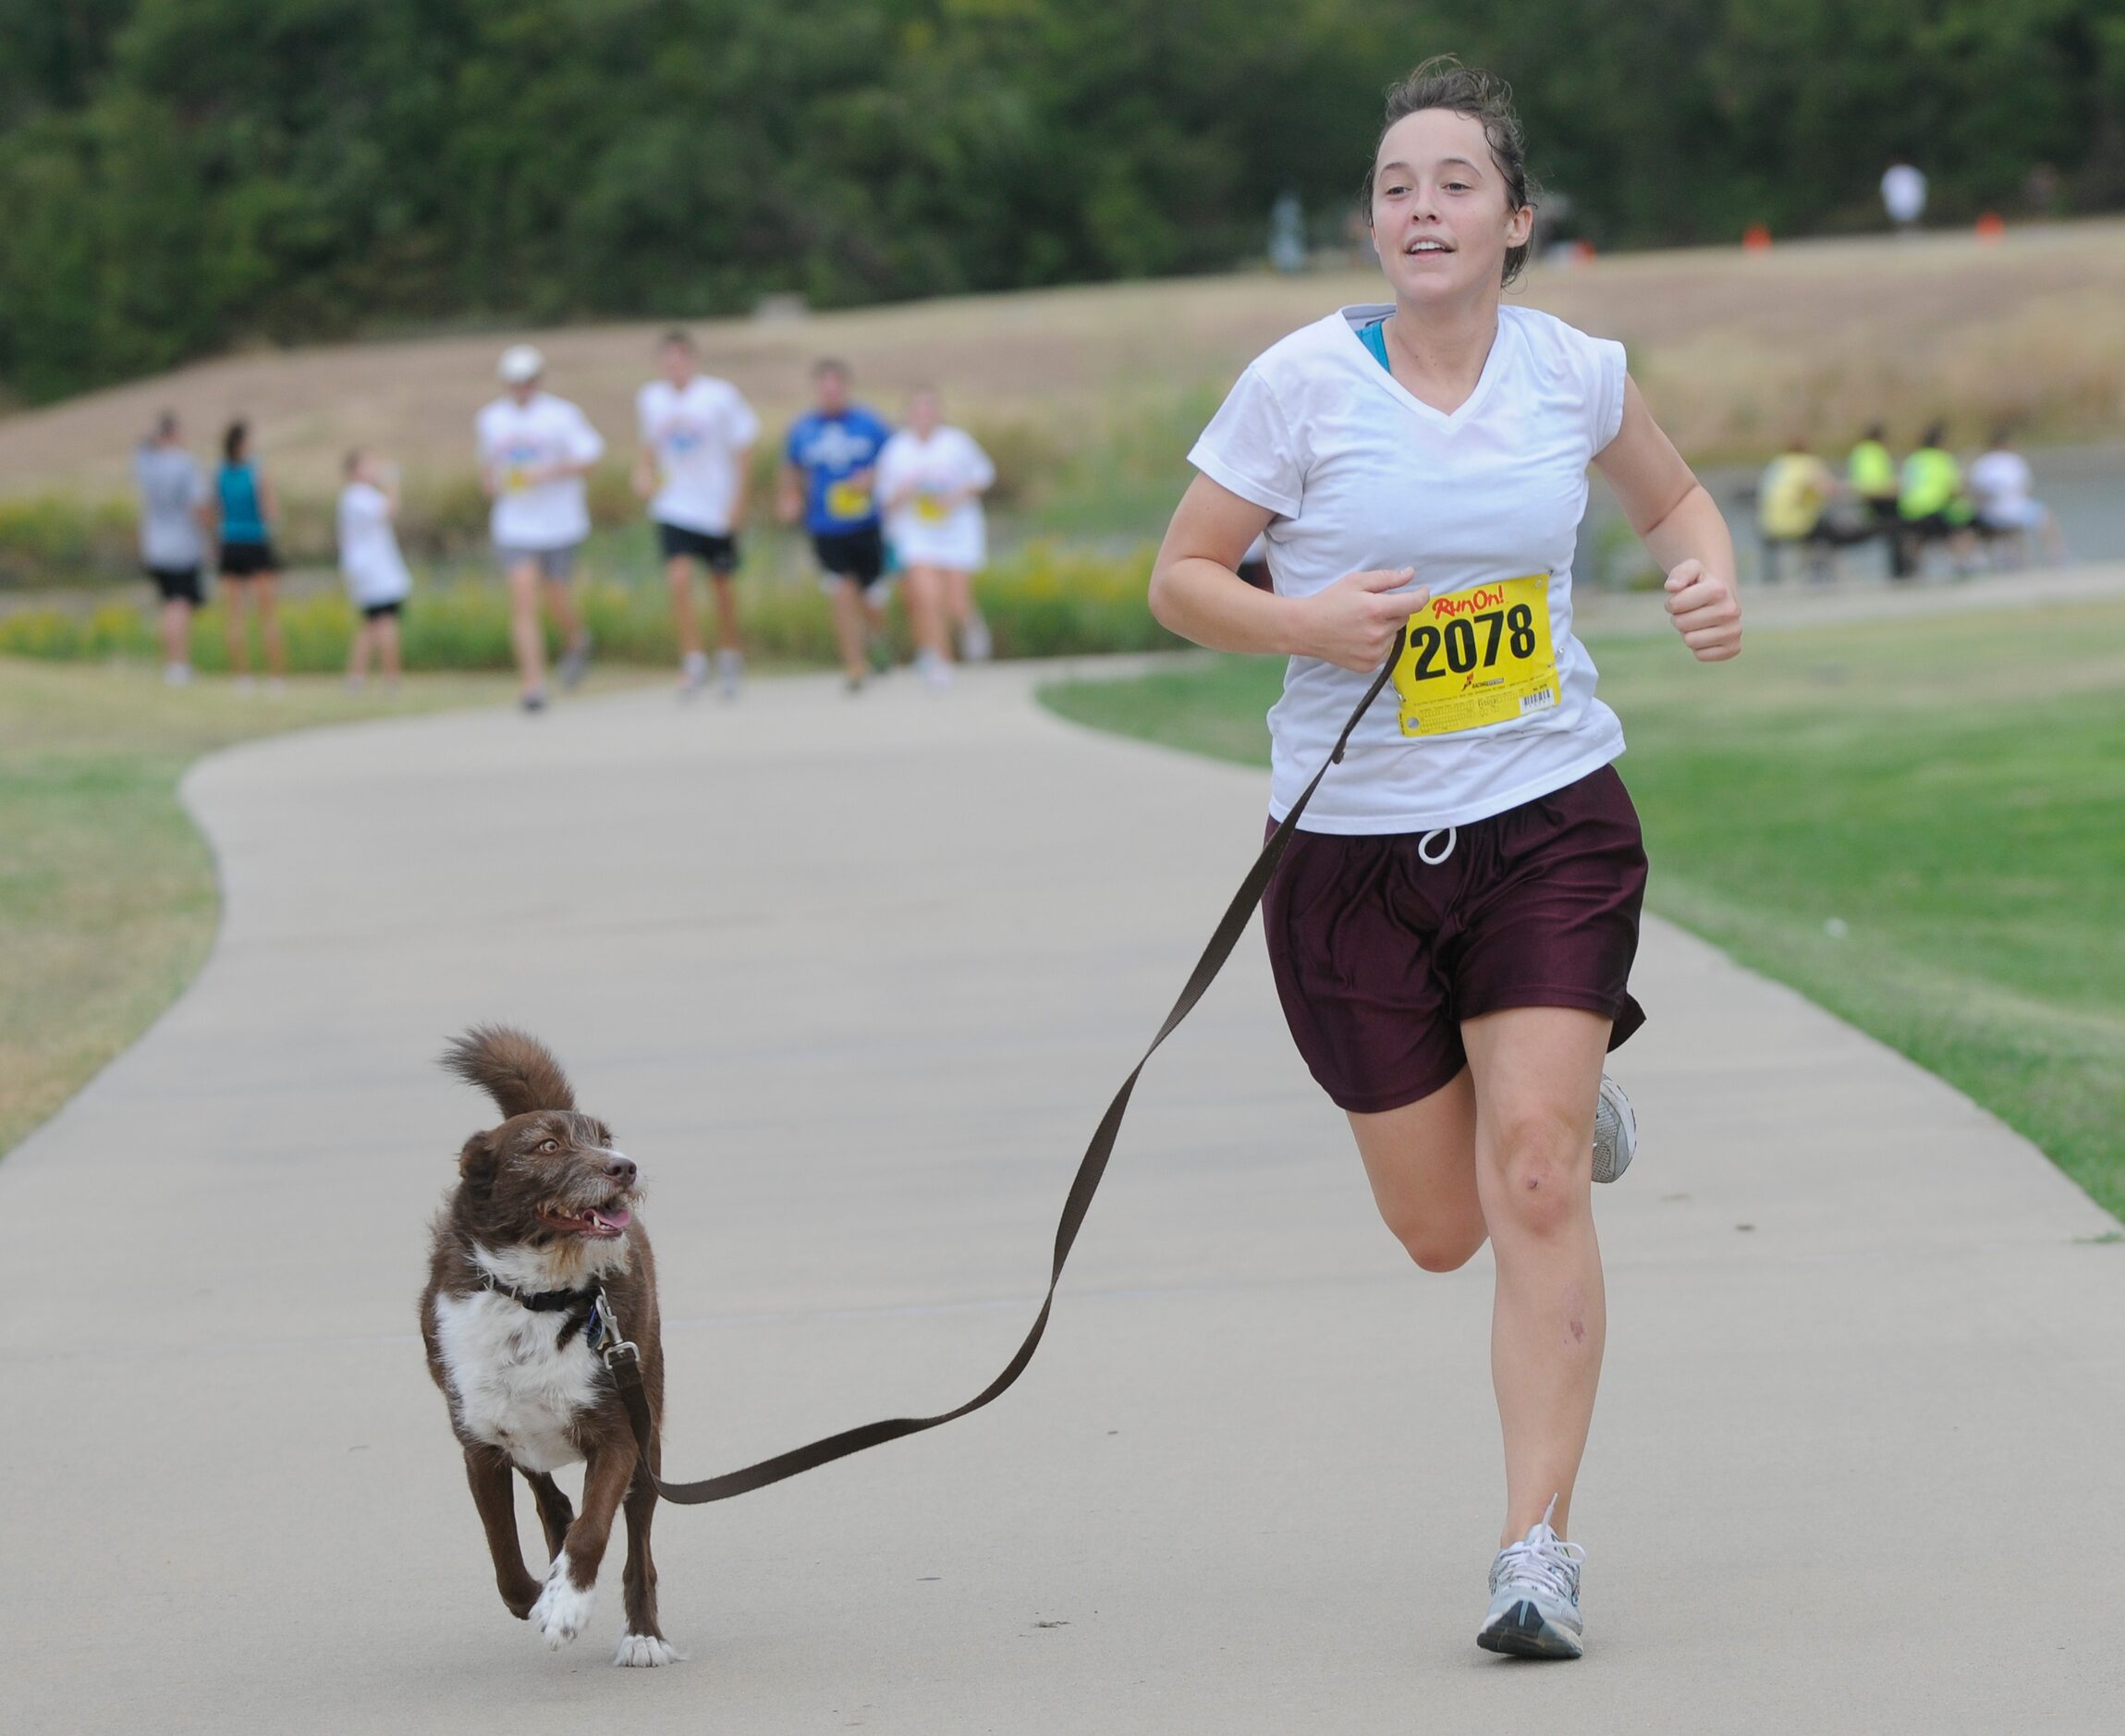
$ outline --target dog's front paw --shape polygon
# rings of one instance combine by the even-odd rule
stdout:
[[[587,1624],[594,1603],[594,1587],[578,1589],[570,1581],[566,1557],[554,1564],[539,1597],[531,1608],[529,1618],[549,1649],[556,1650],[578,1636]]]
[[[680,1655],[661,1636],[625,1632],[622,1636],[614,1658],[616,1668],[655,1668],[680,1661]]]

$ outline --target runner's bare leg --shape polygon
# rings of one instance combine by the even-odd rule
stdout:
[[[269,677],[277,679],[285,677],[287,668],[285,645],[277,612],[277,574],[263,571],[250,581],[246,588],[251,591],[260,619],[263,656]]]
[[[837,640],[845,673],[851,683],[861,683],[868,672],[867,648],[869,617],[862,588],[854,578],[839,577],[836,579],[833,605]]]
[[[952,652],[946,626],[945,600],[945,575],[938,568],[918,565],[906,569],[906,589],[912,635],[919,649],[930,652],[944,663],[952,661]]]
[[[1567,1536],[1572,1489],[1589,1432],[1606,1332],[1604,1280],[1591,1204],[1593,1121],[1611,1022],[1600,1014],[1571,1009],[1525,1007],[1467,1020],[1461,1026],[1476,1102],[1475,1175],[1496,1265],[1491,1366],[1504,1438],[1508,1507],[1500,1545],[1521,1537],[1556,1497],[1555,1530]]]
[[[571,647],[580,642],[583,630],[583,618],[568,581],[557,579],[546,579],[544,586],[547,605],[561,632],[564,647]]]
[[[710,576],[711,593],[716,617],[718,649],[736,653],[741,650],[737,603],[733,575],[712,572]]]
[[[250,674],[249,639],[245,616],[245,606],[250,588],[249,581],[230,581],[225,579],[219,587],[226,612],[225,627],[229,671],[233,677],[243,678]]]
[[[693,560],[688,556],[673,556],[665,565],[671,598],[676,633],[682,660],[701,654],[702,648],[692,579]]]
[[[519,670],[520,693],[527,696],[544,691],[544,648],[539,608],[540,571],[536,561],[519,560],[510,567],[507,576],[511,610],[511,638]]]
[[[1487,1235],[1475,1178],[1475,1094],[1466,1067],[1447,1085],[1414,1103],[1386,1112],[1349,1116],[1381,1218],[1418,1265],[1428,1271],[1446,1272],[1461,1266],[1481,1248]]]

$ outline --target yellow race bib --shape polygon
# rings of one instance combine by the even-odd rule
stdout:
[[[870,516],[873,510],[873,495],[868,483],[842,481],[830,483],[826,491],[825,503],[828,515],[838,520],[860,520]]]
[[[913,504],[917,517],[928,523],[943,523],[950,517],[944,497],[935,495],[922,494],[916,496]]]
[[[1441,736],[1514,719],[1558,705],[1561,697],[1551,637],[1546,573],[1505,579],[1429,600],[1409,620],[1407,643],[1393,670],[1402,733],[1408,737]]]

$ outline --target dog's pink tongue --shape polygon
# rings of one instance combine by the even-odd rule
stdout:
[[[594,1221],[615,1230],[624,1230],[631,1222],[631,1212],[623,1206],[607,1209],[592,1208],[589,1215]]]

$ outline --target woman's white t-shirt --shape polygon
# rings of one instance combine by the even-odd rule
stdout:
[[[656,456],[662,485],[648,507],[652,520],[712,535],[729,535],[738,489],[739,455],[755,443],[761,432],[758,418],[739,391],[727,381],[697,374],[681,390],[660,379],[641,386],[636,401],[641,439]]]
[[[1383,692],[1355,730],[1345,760],[1325,778],[1302,822],[1305,830],[1350,835],[1398,833],[1469,824],[1555,791],[1616,759],[1625,747],[1618,717],[1595,697],[1595,666],[1572,633],[1571,561],[1587,495],[1587,465],[1620,429],[1626,374],[1624,349],[1530,309],[1501,307],[1495,342],[1471,397],[1450,415],[1416,399],[1368,350],[1357,331],[1394,312],[1387,305],[1346,308],[1284,338],[1251,364],[1190,454],[1191,463],[1225,488],[1276,514],[1265,531],[1268,564],[1278,594],[1307,597],[1353,571],[1410,567],[1433,597],[1421,618],[1447,630],[1449,653],[1473,647],[1471,673],[1412,689],[1430,696],[1484,680],[1484,652],[1497,652],[1511,603],[1512,645],[1534,642],[1518,609],[1545,604],[1554,679],[1541,691],[1508,697],[1517,715],[1444,733],[1406,733],[1397,686]],[[1282,697],[1272,710],[1272,814],[1280,820],[1324,762],[1372,679],[1317,659],[1291,657]]]
[[[876,495],[883,503],[910,485],[916,491],[910,500],[886,513],[885,529],[902,564],[973,571],[985,561],[985,520],[978,494],[995,482],[994,464],[970,434],[955,426],[937,426],[926,440],[909,428],[894,433],[878,457]],[[943,500],[960,492],[971,495],[956,507],[944,508]]]
[[[380,489],[366,482],[351,482],[342,491],[337,505],[337,535],[340,568],[350,598],[359,606],[368,607],[403,600],[410,594],[411,581],[394,533],[389,499]]]
[[[476,422],[480,458],[495,478],[497,489],[490,518],[491,535],[497,548],[540,551],[575,546],[587,537],[590,528],[585,483],[580,473],[532,483],[531,473],[554,464],[592,464],[604,453],[604,442],[576,404],[542,391],[521,405],[507,394],[481,410]]]

